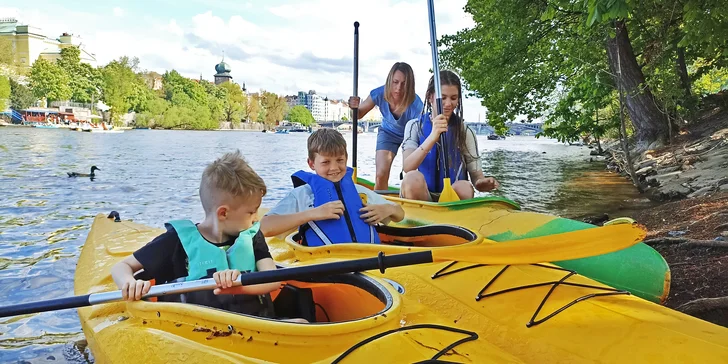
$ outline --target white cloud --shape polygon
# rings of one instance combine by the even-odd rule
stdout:
[[[158,71],[174,68],[189,77],[212,79],[214,68],[224,51],[235,81],[246,84],[249,90],[263,89],[284,94],[291,94],[298,90],[316,89],[318,93],[334,98],[347,98],[352,90],[353,22],[360,21],[360,66],[359,95],[366,95],[368,91],[384,83],[387,73],[394,62],[407,61],[415,71],[417,93],[423,97],[430,74],[431,62],[426,2],[419,0],[370,0],[364,4],[358,1],[314,0],[264,8],[264,2],[257,2],[253,10],[251,2],[236,2],[235,8],[226,14],[201,9],[191,17],[137,19],[153,27],[136,26],[88,14],[61,9],[62,13],[48,11],[42,13],[34,9],[22,10],[19,14],[34,25],[42,25],[47,36],[55,36],[63,31],[71,31],[84,36],[84,43],[102,64],[123,55],[140,57],[142,68]],[[472,19],[461,10],[467,0],[435,0],[438,35],[451,34],[473,24]],[[477,121],[483,109],[478,100],[465,100],[466,120]],[[262,20],[258,14],[268,12]]]
[[[113,10],[113,12],[114,16],[119,17],[120,17],[124,16],[125,12],[122,8],[118,7],[114,7]]]
[[[164,29],[169,32],[173,34],[178,36],[182,36],[183,32],[182,28],[178,25],[174,19],[171,19],[168,24]]]

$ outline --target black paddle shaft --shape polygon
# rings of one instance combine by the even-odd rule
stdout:
[[[398,254],[389,256],[385,256],[381,251],[378,256],[379,257],[359,259],[295,267],[245,274],[241,275],[241,281],[242,285],[252,285],[279,281],[294,280],[306,278],[313,278],[338,274],[371,270],[378,269],[383,273],[388,268],[427,263],[433,263],[432,251],[424,251]]]
[[[434,262],[431,251],[422,251],[385,256],[381,251],[377,257],[351,260],[286,268],[281,269],[243,274],[239,278],[242,285],[251,285],[281,281],[307,279],[338,274],[379,269],[383,274],[386,268]],[[0,307],[0,317],[4,317],[81,307],[122,300],[121,291],[106,292],[32,302]],[[159,296],[182,293],[197,290],[212,289],[216,287],[213,279],[203,279],[195,281],[172,283],[153,286],[145,297]]]
[[[358,21],[354,23],[354,49],[353,72],[354,73],[353,80],[353,96],[358,97],[358,76],[359,54],[359,23]],[[358,123],[358,107],[352,109],[353,128],[352,133],[352,166],[355,170],[357,167],[357,145]]]
[[[91,294],[61,298],[43,301],[39,301],[0,307],[0,317],[7,317],[35,313],[81,307],[90,306],[90,298]]]

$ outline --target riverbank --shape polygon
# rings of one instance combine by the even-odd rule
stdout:
[[[667,306],[708,321],[728,327],[728,109],[717,107],[702,113],[697,122],[681,129],[670,145],[638,154],[633,153],[636,174],[646,190],[644,195],[659,204],[627,214],[648,228],[648,236],[646,242],[661,253],[670,266],[672,281]],[[625,175],[623,154],[619,145],[614,143],[606,148],[607,168]]]
[[[672,278],[670,294],[666,303],[667,306],[703,319],[728,327],[728,192],[722,192],[701,197],[689,198],[664,204],[635,213],[632,217],[648,229],[647,243],[657,250],[669,264]]]

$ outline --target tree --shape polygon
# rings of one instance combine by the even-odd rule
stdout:
[[[11,93],[10,96],[10,102],[11,108],[16,109],[26,109],[32,106],[35,102],[37,100],[29,88],[15,81],[11,77],[10,82]]]
[[[525,114],[529,119],[546,114],[555,105],[550,98],[555,93],[566,99],[575,88],[582,88],[581,95],[600,93],[594,81],[598,77],[615,91],[620,84],[626,94],[625,104],[638,142],[644,146],[654,141],[662,141],[672,128],[670,120],[683,117],[692,106],[690,80],[688,66],[700,57],[708,57],[715,66],[728,62],[728,53],[719,51],[728,45],[728,4],[717,0],[688,0],[677,6],[672,2],[613,0],[550,0],[535,2],[515,0],[470,0],[464,9],[473,16],[476,26],[443,38],[441,43],[446,46],[442,56],[444,65],[459,71],[469,89],[484,100],[490,123],[496,127]],[[617,97],[613,91],[610,97],[593,99],[600,103],[595,109],[607,108]],[[576,114],[561,121],[568,122],[581,118]],[[564,109],[560,116],[577,111]],[[609,75],[611,79],[604,80],[603,74]]]
[[[218,87],[226,91],[223,103],[222,112],[222,120],[229,122],[233,125],[237,125],[244,117],[245,108],[248,102],[246,95],[242,91],[239,85],[231,82],[225,82]]]
[[[104,102],[111,107],[111,120],[118,121],[122,115],[127,113],[134,106],[139,104],[138,95],[140,91],[139,84],[143,84],[143,80],[133,71],[139,61],[122,56],[119,60],[115,60],[106,65],[102,71],[103,86],[102,90]]]
[[[297,122],[305,126],[309,126],[315,123],[315,121],[310,111],[306,107],[301,105],[297,105],[290,109],[288,114],[287,119],[292,122]]]
[[[94,100],[99,100],[103,81],[100,71],[85,63],[81,63],[80,56],[80,49],[75,46],[70,46],[62,49],[60,53],[60,57],[57,61],[57,65],[66,72],[70,80],[71,96],[71,100],[84,103],[90,103]]]
[[[166,99],[174,105],[192,108],[199,106],[207,106],[208,100],[208,96],[205,87],[197,81],[182,77],[176,70],[166,72],[163,76],[163,88]]]
[[[265,113],[263,120],[264,123],[269,126],[274,126],[278,122],[282,120],[287,110],[287,103],[284,97],[279,96],[274,93],[262,90],[261,103]]]
[[[0,76],[0,107],[5,108],[5,100],[9,99],[11,95],[11,82],[9,78],[4,76]]]
[[[16,62],[15,57],[16,57],[15,50],[11,37],[0,37],[0,64],[8,66],[14,66]]]
[[[264,111],[262,108],[260,95],[257,93],[249,94],[248,101],[245,105],[245,111],[244,111],[246,119],[248,122],[252,121],[256,122],[260,121],[265,118],[260,118]]]
[[[38,98],[45,98],[49,101],[64,100],[68,100],[72,94],[71,88],[69,87],[70,79],[67,73],[55,63],[39,58],[33,64],[30,71],[30,84],[34,94]]]

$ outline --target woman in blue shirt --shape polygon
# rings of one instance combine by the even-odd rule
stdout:
[[[368,97],[360,105],[360,98],[352,96],[349,100],[349,108],[358,108],[358,118],[362,118],[377,105],[383,117],[381,126],[378,131],[375,157],[376,169],[375,190],[388,190],[388,181],[392,163],[403,140],[405,126],[409,120],[418,118],[422,112],[423,102],[415,92],[414,74],[411,66],[403,62],[398,62],[393,65],[389,73],[385,84],[371,91]]]

